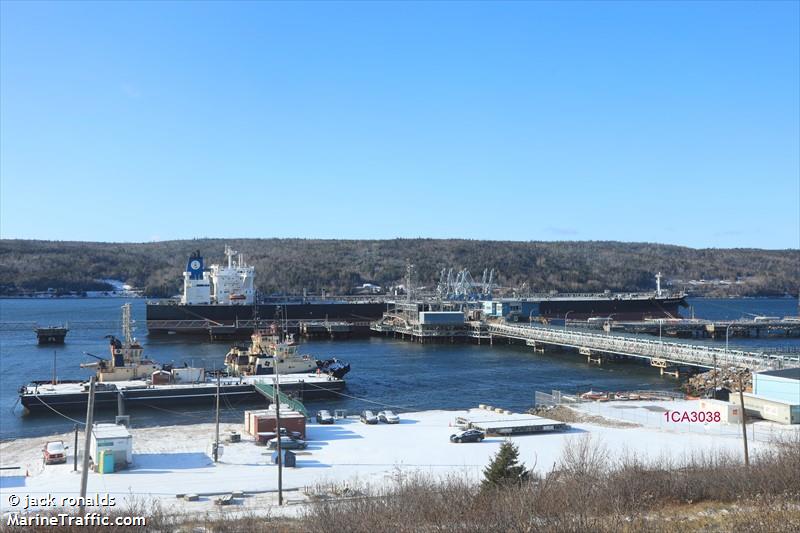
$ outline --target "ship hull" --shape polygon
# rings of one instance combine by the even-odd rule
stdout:
[[[177,405],[190,405],[213,406],[216,400],[217,388],[212,382],[189,387],[176,388],[154,386],[139,388],[129,388],[124,390],[123,396],[126,407],[169,407]],[[85,411],[88,403],[88,392],[75,392],[60,394],[20,394],[20,403],[28,413],[55,414],[54,411]],[[281,391],[304,400],[328,397],[344,388],[344,381],[332,381],[324,383],[316,383],[312,385],[301,382],[282,384]],[[265,401],[265,397],[257,392],[253,384],[225,384],[220,387],[220,398],[230,404]],[[95,403],[97,409],[116,409],[118,405],[118,390],[95,390]]]
[[[611,298],[606,299],[566,300],[544,300],[539,302],[539,316],[549,319],[556,319],[583,320],[593,317],[610,317],[615,320],[622,321],[639,321],[650,318],[680,318],[680,308],[689,306],[683,297],[674,298],[624,299]]]
[[[256,316],[261,320],[285,319],[290,320],[322,320],[356,322],[367,322],[379,319],[386,308],[386,304],[377,302],[351,303],[302,303],[243,305],[209,305],[147,304],[146,311],[148,333],[191,332],[192,328],[204,333],[208,333],[208,326],[196,325],[198,321],[209,321],[219,326],[235,327],[237,321],[251,320]]]

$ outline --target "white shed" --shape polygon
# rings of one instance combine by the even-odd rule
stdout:
[[[91,437],[90,450],[90,456],[94,463],[98,464],[101,451],[110,450],[114,453],[115,468],[125,468],[132,463],[132,437],[127,428],[121,425],[106,423],[99,423],[94,425]]]

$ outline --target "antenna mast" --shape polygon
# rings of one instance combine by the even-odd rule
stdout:
[[[135,330],[133,322],[131,318],[131,307],[129,303],[127,303],[122,306],[122,327],[126,345],[130,346],[133,342],[133,331]]]
[[[406,300],[410,302],[412,299],[412,282],[414,266],[413,264],[407,261],[406,270],[406,278],[405,282],[406,288],[405,286],[406,292]]]

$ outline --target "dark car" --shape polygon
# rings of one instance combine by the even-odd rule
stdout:
[[[279,433],[282,437],[289,437],[295,439],[302,439],[303,437],[302,433],[297,431],[293,431],[287,430],[288,429],[281,427]]]
[[[485,437],[485,432],[475,429],[468,429],[455,434],[450,436],[450,441],[454,443],[471,442],[481,442]]]
[[[305,440],[299,439],[286,436],[281,436],[280,439],[281,448],[284,450],[297,449],[304,449],[308,446]],[[278,437],[268,440],[268,449],[276,449]]]
[[[316,413],[316,420],[318,424],[334,424],[334,418],[328,410],[321,410]]]

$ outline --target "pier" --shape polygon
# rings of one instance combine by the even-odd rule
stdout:
[[[792,367],[800,367],[800,357],[784,354],[773,354],[735,350],[685,343],[663,341],[618,335],[604,334],[547,327],[498,323],[490,323],[486,328],[492,337],[522,340],[531,345],[544,344],[577,349],[588,357],[607,354],[648,360],[653,367],[667,368],[666,362],[672,365],[687,365],[712,369],[716,366],[731,366],[753,370],[762,370]]]
[[[608,327],[613,330],[629,333],[642,333],[683,338],[700,338],[723,339],[736,337],[743,338],[786,337],[791,338],[800,338],[800,317],[759,317],[754,319],[724,320],[684,319],[672,319],[637,321],[621,321],[607,320]],[[600,324],[605,325],[604,321],[596,321],[599,330]]]
[[[645,360],[664,373],[674,374],[674,368],[683,366],[704,368],[725,367],[747,368],[753,371],[794,367],[800,367],[800,358],[797,354],[753,352],[733,349],[727,349],[681,342],[675,342],[642,338],[626,335],[603,334],[581,330],[542,326],[511,324],[503,322],[469,321],[460,326],[427,326],[395,319],[387,321],[386,316],[383,321],[374,323],[371,327],[373,331],[421,343],[434,342],[453,342],[466,340],[481,343],[520,341],[538,351],[547,346],[575,349],[591,363],[601,363],[603,359],[632,358]]]
[[[211,340],[224,340],[249,337],[255,329],[269,329],[272,325],[307,338],[327,338],[336,339],[369,334],[371,323],[367,320],[330,320],[318,319],[300,320],[296,319],[288,320],[237,320],[228,324],[208,319],[187,319],[185,320],[145,320],[146,326],[149,334],[156,335],[175,334],[208,335]],[[117,331],[120,327],[120,320],[95,320],[81,321],[69,321],[69,330],[101,330],[109,332]],[[0,331],[5,332],[47,329],[36,322],[0,321]]]
[[[315,319],[311,320],[251,320],[237,320],[231,323],[222,323],[208,319],[188,319],[186,320],[147,320],[146,323],[149,334],[208,334],[212,340],[221,340],[246,337],[252,334],[255,329],[268,329],[273,326],[310,338],[318,338],[323,337],[338,338],[361,334],[369,334],[370,321],[352,321],[342,320],[332,321]]]

